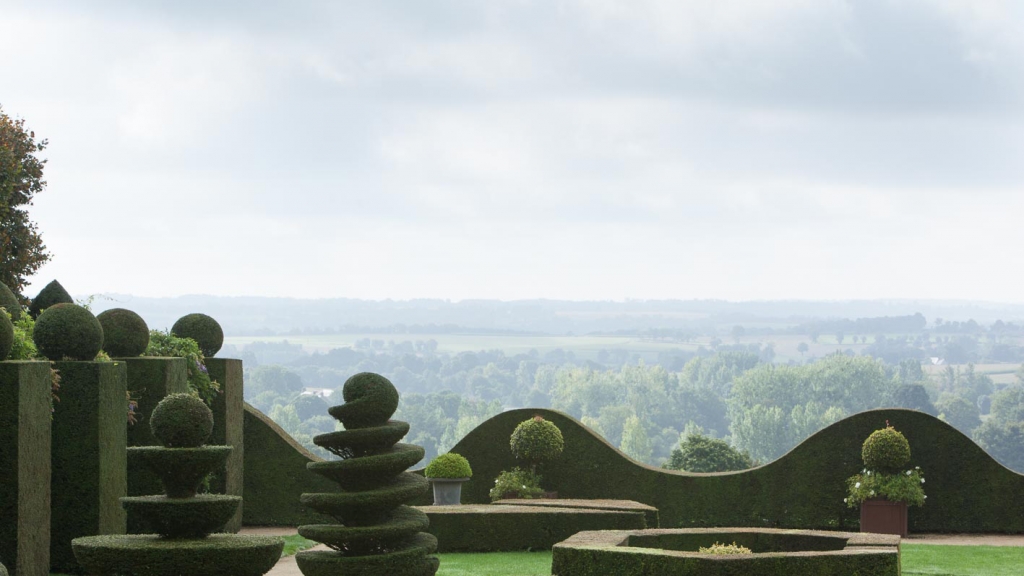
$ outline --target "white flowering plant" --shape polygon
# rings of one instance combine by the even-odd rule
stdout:
[[[541,476],[528,469],[516,467],[509,471],[502,471],[495,480],[495,486],[488,492],[492,501],[509,497],[528,498],[537,498],[543,495],[544,491],[540,486]]]
[[[896,473],[881,473],[866,469],[859,474],[853,476],[847,480],[849,491],[845,501],[848,507],[856,507],[866,500],[874,498],[881,498],[893,502],[904,502],[910,506],[923,506],[927,497],[924,491],[925,478],[919,467]]]

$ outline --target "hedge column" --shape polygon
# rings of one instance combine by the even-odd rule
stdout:
[[[128,446],[158,446],[161,444],[153,437],[149,424],[149,417],[153,409],[163,398],[170,394],[188,392],[186,360],[182,358],[135,357],[116,359],[127,364],[127,390],[139,404],[135,414],[136,424],[128,426],[127,435]],[[142,461],[128,460],[127,481],[128,496],[139,496],[163,493],[163,487],[158,476],[151,471]],[[140,521],[129,514],[128,519],[128,533],[142,533],[143,527]]]
[[[0,564],[7,565],[16,576],[47,576],[50,556],[50,502],[51,394],[51,382],[49,362],[0,362]]]
[[[127,494],[127,365],[123,362],[88,362],[66,361],[54,363],[61,376],[59,402],[55,403],[52,426],[51,571],[56,572],[75,572],[79,569],[71,548],[71,539],[83,536],[126,533],[126,517],[118,499]]]
[[[206,358],[206,364],[210,377],[220,384],[221,392],[213,403],[214,427],[210,441],[210,445],[228,445],[234,448],[222,472],[215,473],[218,477],[210,484],[213,492],[238,496],[242,496],[243,488],[244,449],[243,440],[244,416],[243,385],[243,361],[236,359]],[[234,517],[223,529],[228,532],[238,532],[241,527],[244,502],[239,507]]]

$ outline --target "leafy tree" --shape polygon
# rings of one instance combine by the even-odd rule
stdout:
[[[1024,421],[1024,387],[1018,386],[1012,386],[997,393],[992,396],[991,407],[991,417],[1001,423],[1006,424]]]
[[[304,422],[312,418],[320,416],[327,416],[328,404],[324,399],[314,394],[304,394],[297,397],[292,403],[300,420]]]
[[[37,154],[45,149],[48,142],[44,139],[36,141],[34,132],[27,130],[23,119],[13,119],[0,108],[0,280],[24,301],[25,278],[35,273],[50,257],[35,224],[29,219],[26,207],[32,204],[34,196],[44,190],[43,171],[46,160],[38,159]]]
[[[797,347],[797,351],[803,356],[805,353],[809,351],[809,345],[805,342],[800,342]]]
[[[981,421],[978,407],[973,403],[961,397],[948,394],[944,394],[936,406],[940,413],[940,417],[953,426],[970,437],[972,431],[980,425]]]
[[[734,448],[723,440],[709,437],[699,433],[684,434],[680,440],[679,447],[672,450],[669,461],[664,464],[662,468],[700,473],[733,471],[749,469],[754,465],[749,455]]]
[[[900,386],[893,392],[892,399],[892,406],[897,407],[921,411],[936,416],[939,414],[936,408],[930,400],[927,390],[921,384],[905,384]]]
[[[279,365],[261,365],[250,371],[246,380],[246,395],[256,396],[263,392],[271,391],[280,396],[290,397],[301,392],[304,388],[301,378],[293,372]]]
[[[652,456],[652,448],[650,439],[645,428],[640,420],[635,414],[626,419],[623,427],[621,449],[625,453],[635,460],[646,463],[649,462]]]
[[[1019,472],[1024,472],[1024,422],[1003,423],[994,419],[989,419],[976,429],[973,436],[975,441],[1001,464]]]

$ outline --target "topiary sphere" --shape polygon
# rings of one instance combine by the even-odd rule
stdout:
[[[331,415],[341,421],[346,429],[355,429],[385,425],[396,410],[399,402],[399,394],[396,388],[387,378],[375,373],[365,372],[350,377],[343,386],[342,394],[345,404],[331,407],[328,411]]]
[[[0,282],[0,307],[3,307],[12,318],[15,321],[20,318],[22,311],[21,305],[17,297],[6,284]]]
[[[449,452],[438,456],[431,461],[426,467],[424,471],[424,476],[428,478],[444,478],[451,479],[468,478],[472,477],[472,469],[467,459],[459,454]]]
[[[99,322],[91,312],[76,304],[62,303],[48,307],[37,319],[33,333],[33,339],[39,351],[47,358],[54,361],[66,360],[89,361],[95,359],[103,344],[103,330]]]
[[[559,456],[564,448],[564,439],[556,424],[537,416],[532,419],[520,423],[511,435],[510,446],[513,454],[516,458],[532,463],[537,463],[553,459]]]
[[[217,321],[208,315],[197,313],[193,313],[182,317],[175,322],[171,329],[172,335],[181,338],[190,338],[196,341],[204,356],[213,357],[222,348],[224,337],[223,330]]]
[[[167,448],[193,448],[203,446],[212,433],[213,425],[213,415],[211,410],[199,397],[186,393],[176,393],[167,396],[156,405],[150,417],[150,428],[155,437]]]
[[[14,328],[12,323],[6,314],[0,314],[0,361],[7,359],[12,349],[14,341]]]
[[[148,346],[150,337],[148,325],[136,312],[121,308],[115,308],[100,313],[97,318],[103,329],[104,337],[103,348],[110,357],[136,357],[144,353]]]
[[[57,280],[53,280],[42,289],[36,297],[32,301],[29,308],[29,313],[33,319],[38,318],[43,311],[54,305],[64,303],[70,304],[75,302],[69,294]]]
[[[870,470],[890,473],[900,471],[909,463],[911,456],[910,446],[903,434],[897,431],[890,425],[885,428],[875,431],[863,442],[862,457],[865,466]]]

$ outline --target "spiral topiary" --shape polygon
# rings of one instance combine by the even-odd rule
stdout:
[[[0,361],[7,359],[11,352],[14,341],[14,328],[12,323],[6,314],[0,314]]]
[[[467,459],[456,453],[446,453],[438,456],[429,463],[424,470],[424,475],[428,478],[446,478],[451,479],[472,478],[472,469]]]
[[[0,281],[0,307],[4,308],[14,321],[20,318],[22,311],[21,305],[17,297],[6,284]]]
[[[862,448],[862,458],[865,466],[870,470],[887,473],[899,472],[910,461],[911,453],[909,443],[902,433],[898,432],[891,425],[874,432],[864,441]]]
[[[437,548],[436,538],[423,532],[429,523],[426,513],[406,505],[429,490],[429,483],[424,477],[405,471],[424,457],[424,449],[420,446],[398,443],[410,429],[407,423],[389,420],[398,405],[398,392],[387,379],[376,374],[364,373],[349,378],[343,389],[344,405],[329,408],[329,413],[342,422],[346,430],[315,436],[314,443],[343,458],[338,460],[309,463],[307,469],[339,484],[343,492],[301,494],[301,503],[317,512],[334,518],[338,524],[303,525],[297,530],[306,538],[324,543],[334,551],[302,551],[295,556],[299,568],[305,576],[326,576],[340,574],[358,574],[362,576],[430,576],[436,572],[439,562],[432,554]]]
[[[150,337],[148,325],[136,312],[122,308],[113,308],[100,313],[97,318],[103,329],[104,337],[103,348],[110,357],[134,357],[139,356],[145,352],[148,346]]]
[[[43,288],[37,296],[32,301],[29,308],[29,313],[33,319],[37,319],[43,311],[57,304],[66,303],[70,304],[75,302],[71,296],[57,280],[53,280]]]
[[[54,361],[66,360],[89,361],[95,359],[103,344],[103,331],[99,322],[91,312],[76,304],[62,303],[48,307],[37,319],[32,336],[38,350],[47,358]]]
[[[150,417],[150,425],[152,433],[166,448],[193,448],[203,446],[212,433],[213,425],[213,415],[211,410],[199,397],[186,393],[169,394],[156,405]]]
[[[538,416],[519,424],[513,432],[510,439],[510,445],[512,453],[516,458],[524,461],[534,467],[538,464],[558,457],[564,449],[564,438],[555,424]]]
[[[210,316],[199,313],[193,313],[182,317],[175,322],[171,329],[171,334],[180,338],[191,338],[197,342],[204,356],[213,357],[222,348],[224,337],[223,330],[218,322]]]

